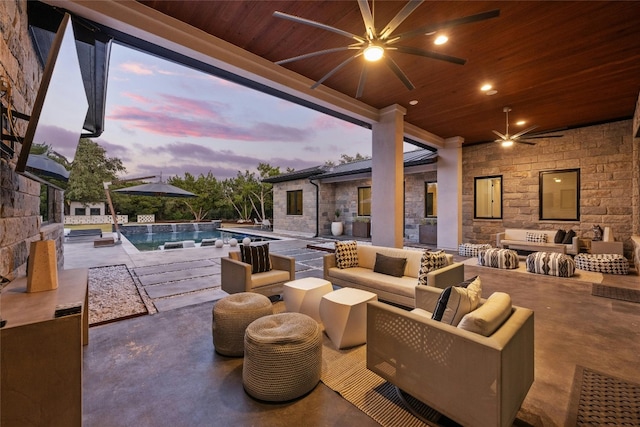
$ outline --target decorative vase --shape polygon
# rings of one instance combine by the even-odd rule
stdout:
[[[343,223],[341,222],[334,221],[331,225],[331,229],[332,235],[337,236],[341,235],[343,232]]]

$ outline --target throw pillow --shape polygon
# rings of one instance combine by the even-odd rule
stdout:
[[[418,285],[427,286],[427,273],[443,267],[447,265],[447,261],[446,254],[442,251],[436,251],[432,252],[428,250],[425,250],[422,256],[421,261],[418,279]]]
[[[268,244],[263,244],[254,246],[248,245],[240,245],[241,261],[252,266],[252,274],[269,271],[272,269],[269,254],[269,245]]]
[[[572,241],[573,239],[576,235],[575,231],[570,229],[570,230],[567,231],[565,236],[562,242],[562,244],[572,244]]]
[[[441,294],[433,314],[432,319],[455,326],[459,323],[464,316],[477,308],[481,297],[482,288],[480,278],[476,276],[466,287],[458,286],[451,286],[445,289]]]
[[[546,243],[547,241],[547,235],[543,233],[526,232],[526,241],[529,242],[542,243]]]
[[[554,243],[559,244],[561,244],[563,241],[565,237],[566,233],[563,229],[559,229],[556,234],[554,239]]]
[[[380,253],[376,253],[376,259],[373,271],[379,273],[397,277],[402,277],[404,274],[404,270],[406,265],[407,259],[403,258],[386,256]]]
[[[480,307],[464,316],[458,325],[459,328],[472,332],[480,334],[487,337],[493,334],[504,322],[511,314],[512,310],[512,305],[510,296],[503,292],[494,292]]]
[[[357,249],[357,241],[347,241],[343,242],[339,241],[335,241],[335,246],[336,266],[341,269],[353,267],[358,267],[359,265]]]

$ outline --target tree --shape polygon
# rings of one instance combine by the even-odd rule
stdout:
[[[273,184],[261,182],[265,178],[280,175],[279,167],[273,167],[266,163],[259,163],[257,168],[260,174],[260,179],[258,182],[258,189],[251,189],[251,199],[253,208],[257,212],[256,202],[260,205],[260,210],[258,214],[260,222],[268,217],[269,211],[272,217],[273,207]]]
[[[203,221],[207,216],[216,214],[219,218],[220,209],[225,202],[222,193],[222,184],[220,184],[210,171],[207,175],[200,174],[197,179],[187,171],[183,178],[177,176],[168,180],[168,183],[198,195],[199,197],[195,198],[183,199],[185,205],[186,205],[193,216],[195,221]]]
[[[370,159],[372,157],[359,154],[361,153],[356,153],[356,155],[354,156],[350,156],[346,154],[342,154],[339,163],[340,164],[352,163],[352,162]]]
[[[81,138],[78,145],[75,158],[71,165],[70,174],[68,185],[65,195],[66,201],[77,201],[85,204],[101,202],[105,200],[105,195],[103,183],[116,180],[116,174],[127,171],[120,159],[113,157],[111,158],[106,156],[106,151],[94,141],[85,138]]]
[[[247,170],[244,174],[238,172],[237,177],[223,180],[223,194],[225,198],[233,207],[239,218],[246,221],[250,220],[253,209],[251,198],[251,192],[255,190],[257,186],[257,181],[255,177],[255,173],[251,173]]]

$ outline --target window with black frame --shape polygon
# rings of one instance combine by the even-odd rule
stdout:
[[[494,176],[474,177],[474,218],[479,219],[502,219],[502,175]]]
[[[302,215],[303,210],[302,209],[302,194],[303,196],[302,190],[295,190],[293,191],[287,191],[287,215]]]
[[[580,217],[579,213],[580,199],[580,169],[567,169],[563,170],[543,171],[539,172],[539,192],[540,220],[577,221]]]

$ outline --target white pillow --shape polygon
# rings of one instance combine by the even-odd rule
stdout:
[[[503,292],[494,292],[480,307],[464,316],[458,325],[459,328],[472,332],[480,334],[487,337],[493,334],[504,322],[510,315],[512,311],[512,303],[509,295]]]
[[[481,297],[481,292],[482,288],[480,278],[477,277],[465,287],[457,286],[451,286],[445,289],[441,294],[433,314],[432,319],[455,326],[459,323],[464,316],[477,308]]]

